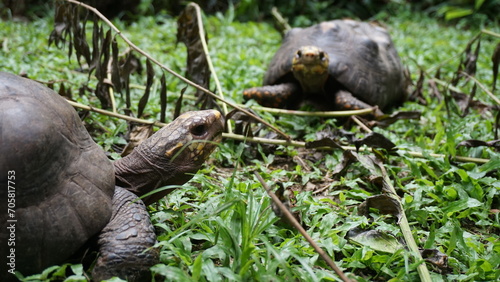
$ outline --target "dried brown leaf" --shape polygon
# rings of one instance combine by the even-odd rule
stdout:
[[[111,80],[115,91],[119,93],[122,93],[122,81],[121,72],[119,64],[119,60],[118,56],[119,54],[118,45],[116,39],[117,38],[113,38],[111,45],[112,56],[111,67]]]
[[[497,139],[498,139],[498,130],[500,127],[500,110],[497,109],[496,113],[495,122],[495,127],[494,138]]]
[[[345,150],[343,153],[342,159],[337,165],[332,173],[332,177],[337,179],[342,176],[344,176],[349,166],[357,160],[357,158],[353,153],[351,150]]]
[[[445,273],[449,272],[448,260],[448,256],[445,254],[436,249],[421,249],[420,253],[423,259],[427,262],[428,262],[436,268],[437,272],[441,273]]]
[[[177,42],[181,42],[186,45],[188,54],[187,59],[187,64],[186,77],[204,88],[209,89],[210,76],[210,72],[209,68],[200,37],[200,32],[198,24],[202,24],[197,22],[197,10],[193,4],[190,4],[184,9],[178,18],[177,22],[178,26],[177,35]],[[213,100],[213,99],[200,90],[196,90],[196,96],[201,98],[197,103],[206,99]],[[208,43],[206,34],[204,34],[206,43],[207,41]]]
[[[121,154],[122,157],[124,157],[132,152],[135,147],[136,147],[145,140],[150,137],[153,133],[153,125],[149,124],[139,124],[131,123],[133,124],[129,124],[129,132],[127,137],[128,141],[127,145],[126,145]]]
[[[176,102],[176,105],[174,113],[174,118],[178,117],[180,115],[182,106],[183,96],[185,92],[186,91],[188,86],[187,86],[182,89],[179,97]]]
[[[427,103],[424,97],[423,96],[423,87],[425,79],[425,74],[423,70],[420,70],[419,78],[418,79],[415,88],[410,95],[409,98],[410,101],[417,101],[421,104],[426,105]]]
[[[322,139],[308,142],[306,142],[305,146],[307,149],[311,149],[325,147],[335,148],[342,149],[342,146],[333,138],[327,137]]]
[[[102,28],[99,28],[100,31],[98,35],[100,43],[99,50],[97,53],[97,57],[93,58],[93,62],[95,69],[95,75],[98,81],[95,94],[101,103],[101,108],[106,109],[111,108],[112,103],[110,95],[110,85],[107,79],[107,69],[110,57],[110,48],[112,36],[111,30],[107,30],[105,37],[102,32]],[[94,42],[95,46],[99,44]]]
[[[477,61],[479,54],[481,44],[480,37],[477,42],[477,44],[474,53],[470,52],[466,54],[466,59],[464,63],[464,71],[471,76],[474,76],[476,72],[477,68]]]
[[[421,116],[421,112],[417,111],[398,111],[390,115],[385,115],[380,118],[381,119],[376,120],[368,121],[368,125],[371,127],[376,127],[374,126],[383,127],[387,127],[392,124],[399,120],[405,120],[412,119],[419,120]]]
[[[73,100],[71,88],[68,87],[67,90],[64,84],[64,83],[61,82],[60,87],[58,93],[60,95],[68,99],[69,100]]]
[[[145,108],[149,99],[151,88],[155,74],[153,66],[149,59],[146,62],[147,76],[146,87],[145,91],[143,95],[140,99],[138,105],[138,117],[141,118]]]
[[[368,198],[362,203],[358,206],[358,214],[368,216],[370,212],[370,209],[377,209],[380,213],[384,214],[388,214],[392,215],[397,218],[399,223],[399,221],[402,215],[401,207],[398,201],[394,198],[389,195],[385,194],[381,194],[379,195],[375,195]]]
[[[443,100],[443,96],[438,87],[435,81],[436,80],[431,79],[430,81],[429,79],[430,94],[431,98],[436,98],[439,102]]]
[[[396,146],[394,143],[387,138],[381,134],[376,132],[370,132],[363,138],[358,139],[354,141],[354,144],[357,150],[363,145],[365,145],[372,148],[380,148],[388,150],[393,150]]]
[[[130,76],[133,72],[137,71],[138,73],[142,73],[142,66],[139,59],[131,52],[128,52],[124,61],[121,68],[122,76],[121,75],[122,79],[123,86],[126,90],[125,97],[126,102],[126,106],[129,110],[131,107],[131,102],[129,82],[130,80]]]
[[[242,135],[249,137],[253,137],[255,134],[251,131],[252,124],[256,124],[260,122],[256,120],[256,119],[242,112],[237,109],[235,109],[231,111],[226,115],[226,120],[230,120],[229,119],[233,120],[235,124],[234,133]],[[253,111],[254,110],[248,109],[250,112],[258,116],[258,114]]]
[[[456,147],[466,147],[468,148],[485,146],[494,148],[495,150],[499,150],[500,148],[500,140],[485,141],[479,140],[469,139],[471,140],[465,140],[459,143]]]
[[[165,122],[166,117],[167,101],[167,89],[165,73],[163,73],[161,78],[160,81],[160,122]]]

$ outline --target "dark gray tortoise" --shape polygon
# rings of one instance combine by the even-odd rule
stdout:
[[[302,101],[307,100],[322,110],[332,110],[361,109],[377,105],[381,110],[406,100],[406,90],[407,82],[404,70],[397,52],[388,33],[384,28],[369,23],[350,20],[334,20],[325,22],[306,28],[295,28],[288,32],[284,38],[281,46],[273,58],[264,77],[263,86],[248,89],[243,92],[245,99],[254,99],[263,106],[293,109],[299,107]]]
[[[147,139],[129,155],[112,163],[90,137],[73,108],[53,91],[33,81],[10,74],[0,72],[0,189],[1,209],[0,220],[2,227],[0,232],[1,258],[15,257],[7,261],[15,263],[1,265],[0,281],[11,280],[15,277],[10,274],[14,269],[25,275],[36,273],[51,265],[63,263],[92,238],[98,234],[99,255],[92,274],[94,280],[98,281],[116,276],[132,281],[139,281],[152,265],[158,263],[158,252],[152,247],[157,240],[145,206],[163,197],[168,191],[154,194],[141,201],[138,197],[164,185],[180,185],[189,180],[216,147],[223,129],[223,119],[218,111],[210,110],[185,113]],[[16,202],[7,205],[11,198]]]

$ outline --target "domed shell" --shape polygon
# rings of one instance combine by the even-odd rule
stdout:
[[[3,202],[0,217],[2,225],[7,221],[8,210],[3,210],[7,205],[3,200],[11,196],[15,197],[15,215],[16,223],[15,237],[16,269],[23,274],[37,272],[48,266],[62,262],[75,252],[92,236],[100,231],[109,220],[111,213],[111,202],[114,190],[114,168],[102,150],[95,144],[82,124],[74,109],[55,92],[36,82],[10,74],[0,72],[0,161],[1,181],[0,198]],[[9,184],[12,189],[6,187],[8,171],[16,178]],[[0,241],[5,242],[9,234],[2,228]],[[8,196],[8,189],[15,193]],[[7,251],[4,245],[1,252]]]
[[[311,45],[319,47],[328,54],[330,59],[329,70],[330,77],[338,82],[356,97],[372,105],[378,105],[383,108],[406,98],[404,70],[397,52],[387,31],[383,28],[369,23],[350,20],[334,20],[325,22],[306,28],[294,28],[286,34],[281,46],[273,58],[264,77],[263,85],[273,85],[291,81],[295,79],[291,73],[292,59],[296,51],[302,46]]]

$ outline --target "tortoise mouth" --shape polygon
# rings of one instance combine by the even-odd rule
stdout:
[[[323,92],[323,87],[328,78],[328,73],[329,59],[328,54],[317,47],[313,46],[303,46],[295,54],[292,61],[292,71],[295,78],[300,82],[302,89],[305,93],[310,93]]]
[[[296,51],[294,56],[292,60],[292,72],[294,72],[295,76],[304,77],[304,78],[321,76],[326,75],[328,71],[329,59],[328,54],[319,48],[314,46],[303,46]]]
[[[307,65],[321,65],[327,67],[329,63],[329,57],[327,53],[318,47],[314,46],[303,46],[296,51],[293,58],[292,65],[300,64]]]

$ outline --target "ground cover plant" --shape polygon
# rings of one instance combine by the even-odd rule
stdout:
[[[293,210],[300,218],[308,233],[351,279],[362,281],[390,280],[419,281],[419,263],[408,249],[388,249],[389,242],[378,248],[370,236],[355,236],[371,230],[397,247],[404,243],[397,216],[384,213],[382,207],[368,208],[360,204],[384,192],[383,175],[387,177],[400,198],[414,238],[420,248],[428,250],[423,256],[437,261],[426,263],[433,281],[494,281],[500,279],[500,192],[498,147],[495,142],[477,144],[470,140],[491,141],[497,139],[495,119],[497,115],[497,103],[487,92],[498,95],[498,90],[493,90],[492,56],[500,40],[494,36],[482,33],[474,77],[487,91],[465,79],[453,84],[461,60],[475,55],[477,41],[470,45],[472,51],[463,53],[469,42],[482,30],[479,26],[449,25],[399,6],[396,11],[384,10],[373,18],[387,26],[398,50],[414,81],[413,89],[418,100],[406,102],[398,111],[421,111],[419,119],[399,120],[386,127],[377,126],[372,129],[394,142],[398,151],[390,153],[380,150],[386,173],[378,172],[375,165],[363,161],[377,153],[359,152],[356,161],[344,167],[338,165],[348,158],[342,150],[318,150],[279,145],[257,144],[226,139],[204,168],[184,188],[176,190],[166,199],[149,208],[158,232],[162,262],[152,268],[158,280],[191,281],[231,281],[264,280],[337,281],[338,277],[296,230],[274,214],[270,199],[253,173],[258,171],[273,191],[281,187],[294,195]],[[54,23],[52,15],[29,22],[2,21],[0,31],[2,46],[0,69],[52,84],[56,91],[71,93],[74,99],[83,104],[102,107],[102,101],[88,91],[79,91],[81,84],[87,83],[89,65],[77,63],[74,55],[68,58],[68,45],[60,49],[47,45]],[[223,92],[228,99],[241,103],[243,89],[260,84],[267,64],[279,45],[281,36],[270,23],[235,22],[231,9],[224,13],[204,18],[211,58]],[[129,23],[113,20],[114,24],[133,42],[162,63],[182,74],[186,69],[186,48],[181,44],[176,45],[176,18],[159,14]],[[310,141],[321,139],[317,134],[343,129],[360,138],[367,134],[357,125],[346,127],[343,120],[310,116],[277,115],[259,111],[261,116],[287,133],[295,140]],[[124,145],[127,123],[123,120],[91,112],[83,112],[85,124],[96,140],[114,159],[119,157],[115,147]],[[41,274],[25,278],[29,280],[60,280],[77,281],[86,279],[82,265],[53,266]],[[151,120],[161,120],[161,76],[157,74],[152,80],[149,101],[141,117]],[[143,75],[131,76],[131,110],[137,114],[147,81],[147,63],[140,57]],[[167,74],[165,78],[167,87],[167,120],[172,118],[176,101],[187,84]],[[467,110],[446,91],[451,86],[467,95],[475,91],[474,102]],[[186,88],[182,110],[194,109],[193,88]],[[116,93],[116,109],[127,108],[126,98]],[[462,161],[451,158],[456,155],[479,158],[486,162]],[[88,82],[88,90],[97,88],[97,80],[93,76]],[[492,25],[483,28],[492,33],[500,33],[500,27]],[[416,157],[408,152],[420,152],[424,157]],[[150,66],[158,73],[162,73],[158,66]],[[117,38],[121,47],[126,45]]]

